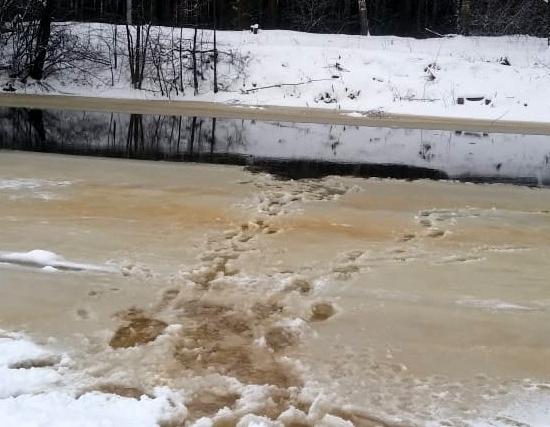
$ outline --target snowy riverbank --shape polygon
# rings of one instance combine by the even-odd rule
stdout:
[[[239,58],[238,65],[222,58],[220,66],[220,83],[223,90],[217,94],[213,93],[208,69],[204,70],[199,95],[194,97],[189,75],[185,94],[172,94],[170,99],[223,102],[233,104],[308,107],[362,111],[499,120],[547,121],[550,116],[550,50],[545,39],[522,36],[500,37],[454,37],[420,40],[410,38],[307,34],[287,31],[262,31],[257,36],[247,32],[219,32],[218,37],[220,50]],[[115,73],[111,75],[111,66],[97,63],[84,72],[66,71],[48,78],[45,85],[14,83],[19,93],[51,93],[109,97],[159,99],[162,95],[153,91],[153,83],[145,81],[145,91],[130,90],[128,66],[124,58],[124,28],[119,28],[119,63]],[[99,24],[77,24],[70,30],[81,37],[90,37],[94,46],[107,51],[112,41],[109,37],[113,27]],[[173,46],[174,37],[192,38],[191,30],[174,33],[170,28],[160,28],[155,35],[155,43]],[[200,37],[208,42],[213,36],[206,32]],[[5,75],[0,77],[2,87],[10,79]]]

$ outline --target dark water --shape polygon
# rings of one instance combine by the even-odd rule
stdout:
[[[253,171],[269,172],[285,178],[315,178],[330,175],[342,175],[410,179],[452,179],[469,182],[501,182],[535,186],[550,186],[550,137],[544,136],[435,131],[282,123],[188,117],[118,114],[114,113],[77,112],[0,108],[0,149],[6,149],[82,155],[183,162],[203,162],[246,166]]]

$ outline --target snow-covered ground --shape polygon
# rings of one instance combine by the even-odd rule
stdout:
[[[550,50],[545,39],[522,36],[496,37],[449,37],[420,40],[409,38],[311,34],[286,31],[261,31],[257,36],[248,32],[219,32],[220,51],[231,52],[242,60],[241,66],[229,65],[226,60],[220,66],[220,80],[224,89],[215,95],[208,79],[201,82],[200,94],[194,97],[189,76],[185,95],[172,95],[172,99],[198,100],[240,104],[315,107],[362,111],[380,110],[389,113],[492,119],[498,120],[547,121],[550,116]],[[159,98],[160,94],[129,89],[127,66],[123,58],[125,48],[122,39],[119,43],[120,66],[114,75],[114,86],[109,66],[85,67],[94,74],[84,80],[73,73],[55,76],[47,80],[49,90],[55,93],[128,98]],[[100,48],[106,51],[112,29],[100,24],[79,24],[72,30],[82,36],[90,34]],[[168,44],[176,35],[170,28],[161,28],[159,39]],[[31,84],[23,87],[17,83],[20,92],[34,93],[44,91],[43,87]],[[192,38],[191,30],[183,30],[183,38]],[[211,34],[205,33],[202,38],[211,40]],[[9,80],[3,75],[0,85]],[[464,105],[459,102],[459,98],[464,98]]]

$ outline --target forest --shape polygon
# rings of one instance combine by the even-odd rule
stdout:
[[[126,22],[129,15],[154,24],[170,26],[195,25],[210,27],[217,25],[219,29],[236,30],[248,29],[250,25],[256,24],[265,29],[283,29],[309,32],[358,34],[368,32],[377,35],[388,35],[428,37],[438,34],[455,33],[482,35],[525,34],[546,36],[550,27],[550,8],[547,0],[44,0],[0,0],[0,23],[25,14],[39,14],[44,9],[49,9],[56,21],[67,21]]]

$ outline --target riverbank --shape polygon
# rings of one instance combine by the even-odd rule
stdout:
[[[76,111],[117,112],[121,113],[215,118],[257,120],[282,122],[328,124],[408,129],[447,130],[454,130],[478,132],[550,135],[550,122],[519,121],[429,116],[406,114],[391,114],[378,111],[370,111],[334,110],[317,108],[247,105],[197,101],[176,101],[152,99],[92,97],[45,94],[41,95],[17,94],[5,94],[0,94],[0,106],[7,107],[63,110]]]
[[[186,61],[179,89],[175,89],[173,78],[179,77],[179,68],[174,68],[174,58],[162,65],[162,73],[165,77],[161,92],[154,64],[147,64],[143,90],[131,89],[124,38],[125,28],[104,24],[64,24],[63,29],[86,44],[102,61],[69,63],[41,83],[28,81],[24,84],[8,78],[7,71],[0,75],[0,86],[10,83],[22,94],[76,95],[84,97],[97,96],[112,104],[112,99],[160,102],[181,101],[212,103],[197,108],[213,109],[214,103],[220,111],[245,106],[251,109],[266,108],[246,115],[267,119],[268,114],[277,120],[335,121],[350,124],[389,125],[419,127],[427,116],[431,128],[451,128],[446,120],[458,120],[460,130],[491,130],[491,125],[511,122],[515,132],[523,132],[519,123],[547,123],[550,116],[550,50],[545,39],[522,36],[494,37],[465,37],[457,36],[418,40],[413,38],[312,34],[284,31],[262,31],[257,35],[242,31],[218,32],[218,40],[220,52],[219,75],[220,92],[213,93],[211,60],[203,57],[197,95],[193,93],[193,76]],[[178,56],[173,44],[193,38],[192,30],[154,27],[155,44]],[[208,30],[199,34],[204,46],[211,47],[212,35]],[[468,121],[484,120],[484,124],[468,127]],[[120,33],[118,43],[113,45],[114,30]],[[117,55],[117,69],[112,68],[114,51]],[[389,118],[385,122],[376,121],[380,116]],[[510,132],[509,127],[503,125],[502,132]],[[189,104],[189,111],[198,105]],[[232,111],[231,118],[239,115]]]

